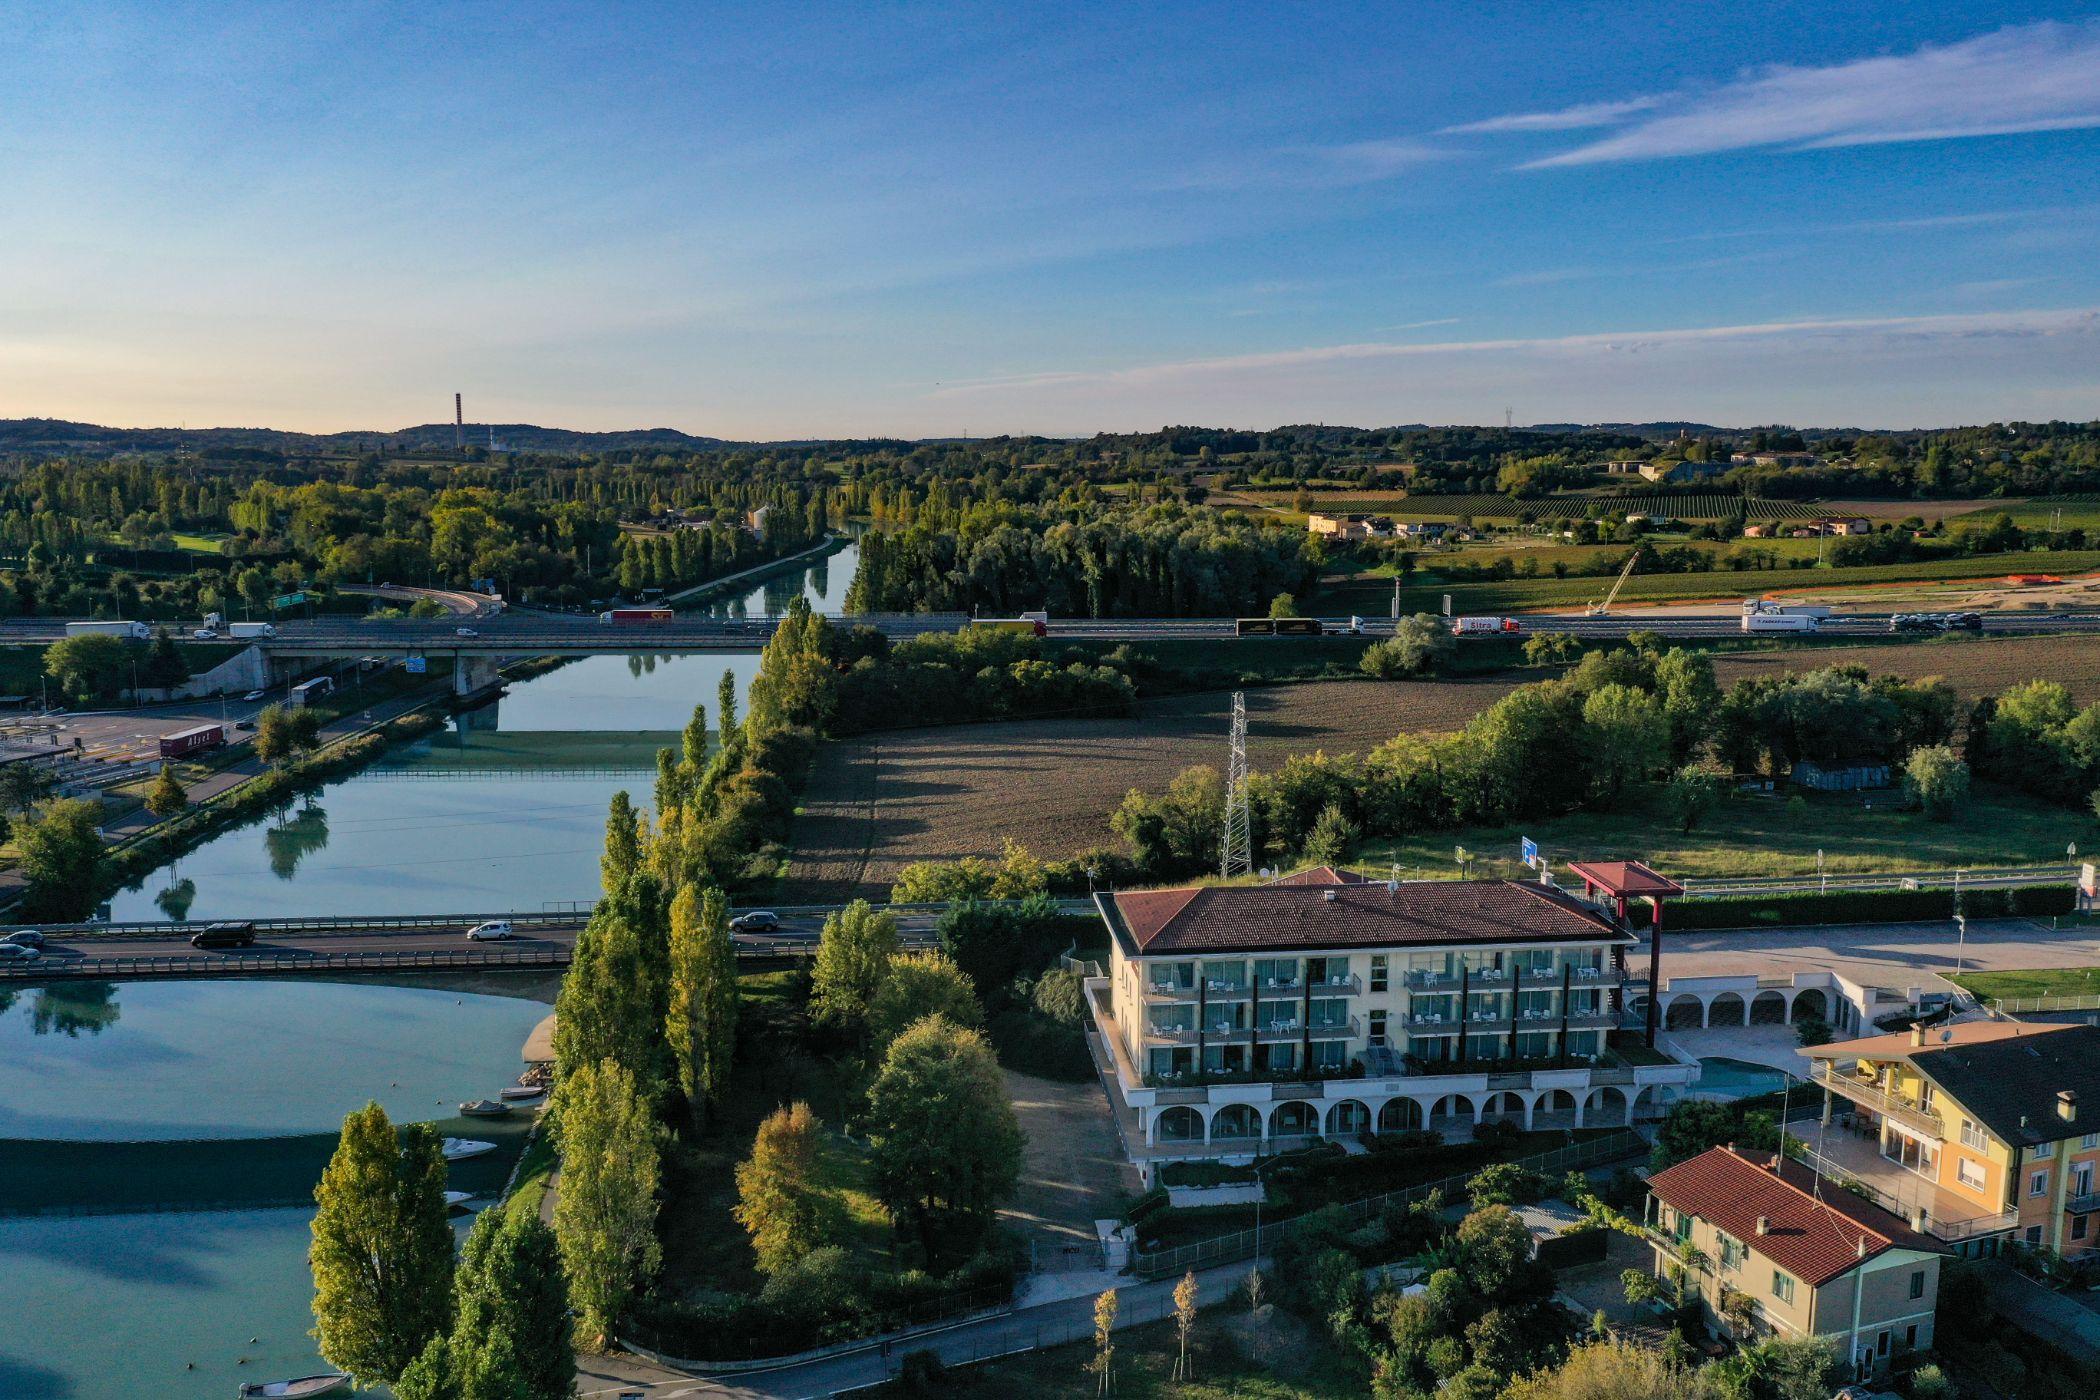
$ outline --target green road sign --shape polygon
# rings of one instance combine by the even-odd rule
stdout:
[[[300,606],[307,601],[307,594],[303,592],[295,592],[275,597],[271,601],[272,610],[278,610]]]

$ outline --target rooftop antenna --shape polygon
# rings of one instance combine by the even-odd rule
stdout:
[[[456,390],[455,395],[455,452],[463,451],[463,414],[462,395]]]
[[[1248,772],[1246,753],[1246,717],[1243,692],[1234,691],[1230,735],[1230,751],[1221,854],[1221,878],[1228,880],[1251,871],[1251,827],[1247,788]]]

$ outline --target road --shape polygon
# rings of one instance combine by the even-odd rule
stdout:
[[[666,622],[611,624],[594,619],[515,611],[471,620],[471,625],[424,621],[371,622],[328,618],[280,623],[276,637],[258,643],[275,656],[326,656],[430,653],[497,656],[758,649],[770,636],[778,619],[768,616],[736,618],[681,614]],[[1532,614],[1521,617],[1522,629],[1610,637],[1647,629],[1678,637],[1741,635],[1739,612],[1729,609],[1699,614],[1650,615],[1637,611],[1599,619],[1576,614]],[[1068,640],[1230,640],[1257,645],[1269,638],[1237,636],[1233,619],[1055,619],[1047,625],[1050,638]],[[1984,632],[2004,635],[2100,632],[2100,612],[2009,612],[1984,615]],[[968,619],[952,614],[867,614],[838,619],[844,625],[872,627],[894,638],[958,630]],[[12,618],[0,625],[0,645],[45,644],[63,635],[63,621]],[[1823,635],[1889,636],[1887,613],[1831,617],[1819,630]],[[1363,636],[1389,635],[1394,625],[1389,618],[1358,619]],[[1352,618],[1324,619],[1329,631],[1348,630]]]

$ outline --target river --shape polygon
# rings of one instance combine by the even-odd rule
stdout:
[[[657,747],[675,743],[696,702],[714,723],[719,677],[732,671],[745,688],[754,655],[589,657],[512,687],[499,702],[265,820],[221,834],[110,903],[114,919],[265,917],[297,914],[535,910],[594,898],[606,805],[621,787],[646,804]],[[399,1118],[449,1118],[458,1100],[489,1095],[516,1074],[523,1037],[548,1008],[530,998],[370,983],[235,981],[78,987],[51,996],[26,989],[0,1010],[0,1147],[63,1158],[77,1165],[85,1144],[153,1142],[177,1165],[186,1139],[256,1139],[333,1127],[346,1111],[376,1097]],[[13,1400],[225,1400],[239,1384],[324,1370],[309,1336],[308,1209],[274,1208],[0,1219],[0,1291],[9,1313],[0,1333],[0,1395]],[[858,559],[853,548],[713,606],[728,613],[779,612],[798,593],[821,611],[838,613]]]

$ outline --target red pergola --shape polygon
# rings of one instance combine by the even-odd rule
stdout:
[[[1611,898],[1620,923],[1627,920],[1627,903],[1630,898],[1648,898],[1652,909],[1649,969],[1649,994],[1645,1020],[1645,1044],[1653,1049],[1657,1035],[1660,994],[1660,947],[1663,901],[1683,893],[1683,887],[1638,861],[1574,862],[1568,868],[1583,881],[1586,897],[1594,899],[1600,891]]]

